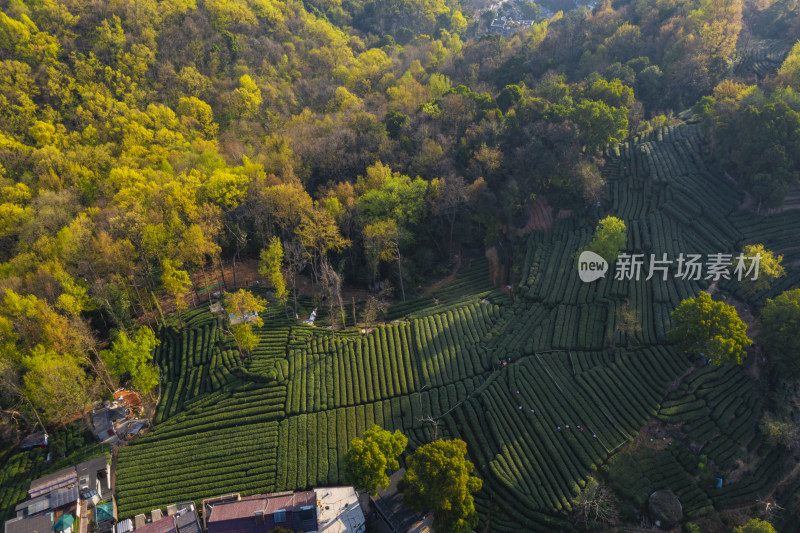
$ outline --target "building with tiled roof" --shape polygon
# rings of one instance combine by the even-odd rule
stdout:
[[[79,492],[96,491],[103,499],[110,495],[110,467],[106,457],[102,455],[97,457],[32,481],[28,493],[30,498],[34,499],[46,494],[50,494],[59,489],[70,488],[77,485]]]
[[[18,447],[22,450],[26,450],[34,448],[44,448],[48,443],[48,435],[45,431],[40,431],[31,434],[24,438]]]
[[[36,498],[42,495],[47,494],[56,489],[76,484],[78,480],[77,472],[74,467],[70,467],[45,476],[32,481],[28,493],[30,498]]]
[[[147,523],[135,529],[135,533],[177,533],[177,528],[173,516],[166,516],[159,520]]]
[[[54,533],[53,513],[45,513],[33,517],[23,518],[16,518],[6,521],[4,529],[5,533]]]
[[[137,515],[134,525],[129,518],[117,523],[114,529],[115,533],[155,533],[202,533],[200,523],[193,503],[188,502],[168,506],[168,514],[164,517],[160,509],[156,509],[151,512],[151,521],[147,523],[145,514]]]
[[[266,533],[277,527],[282,527],[295,531],[311,532],[317,530],[317,517],[316,494],[312,491],[295,493],[277,493],[244,498],[218,499],[205,501],[206,525],[208,533]]]
[[[15,510],[17,517],[24,518],[37,515],[43,512],[54,510],[59,510],[63,512],[70,512],[74,511],[78,497],[78,489],[77,485],[73,484],[69,486],[53,489],[49,493],[45,493],[16,505]]]

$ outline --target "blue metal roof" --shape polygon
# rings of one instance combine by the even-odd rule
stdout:
[[[108,502],[106,503],[97,505],[95,508],[95,522],[99,523],[106,520],[113,520],[113,502]]]
[[[70,514],[64,514],[57,519],[55,523],[55,531],[63,531],[69,529],[73,525],[74,521],[74,517]]]

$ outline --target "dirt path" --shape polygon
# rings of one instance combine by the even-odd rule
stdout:
[[[498,285],[498,281],[501,277],[501,273],[499,255],[496,246],[490,246],[485,251],[485,255],[489,262],[490,274],[490,279],[493,285]]]
[[[535,229],[551,229],[553,220],[552,209],[548,204],[545,195],[537,195],[536,199],[532,202],[528,202],[526,208],[528,215],[528,220],[524,227],[516,229],[517,237],[520,237]]]
[[[425,290],[424,294],[429,294],[433,290],[442,286],[451,281],[455,279],[462,266],[461,257],[460,253],[456,257],[457,263],[452,272],[446,277],[436,282],[430,286]]]
[[[110,483],[111,483],[110,489],[111,489],[113,494],[116,485],[117,473],[117,464],[118,450],[114,450],[112,454]]]
[[[792,470],[779,480],[772,489],[762,500],[765,501],[770,501],[773,497],[776,492],[785,484],[795,478],[800,472],[800,461],[792,469]]]

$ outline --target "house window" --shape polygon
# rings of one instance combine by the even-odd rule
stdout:
[[[307,506],[301,508],[299,512],[299,517],[301,521],[316,520],[316,506]]]
[[[279,510],[275,511],[273,516],[275,523],[281,523],[286,521],[286,511],[284,510]]]

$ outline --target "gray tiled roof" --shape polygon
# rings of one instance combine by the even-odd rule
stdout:
[[[48,493],[55,488],[66,486],[77,481],[77,476],[74,466],[39,478],[31,482],[29,493],[32,497],[36,497],[44,493]]]
[[[27,436],[21,443],[20,446],[21,449],[29,449],[35,447],[45,446],[47,443],[47,435],[44,431],[40,431]]]
[[[5,524],[5,533],[52,533],[54,529],[51,514],[48,513],[29,518],[9,520]]]
[[[176,523],[179,533],[201,533],[200,526],[195,512],[189,511],[176,516]]]
[[[95,490],[96,488],[98,477],[98,472],[110,468],[104,454],[100,456],[76,465],[76,469],[79,480],[82,479],[86,479],[87,487],[90,490]],[[105,489],[105,484],[101,481],[101,489]],[[105,496],[101,493],[101,498]],[[104,481],[105,477],[102,478]]]
[[[74,485],[64,488],[60,488],[50,492],[50,505],[53,509],[76,502],[78,499],[78,485]]]
[[[50,494],[44,494],[35,498],[21,502],[15,508],[15,512],[24,511],[24,515],[34,514],[40,511],[35,511],[30,508],[45,510],[40,508],[41,505],[47,505],[46,509],[50,509]]]

